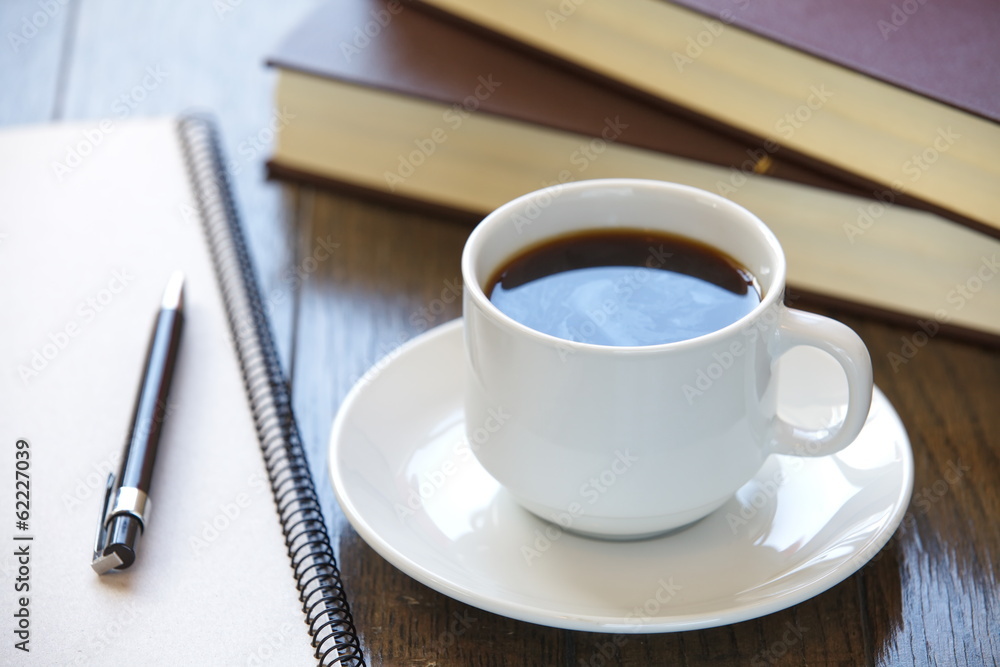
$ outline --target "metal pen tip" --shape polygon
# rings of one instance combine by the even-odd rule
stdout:
[[[183,298],[184,276],[183,272],[179,271],[175,271],[171,276],[164,291],[161,307],[165,309],[181,310],[183,307]]]

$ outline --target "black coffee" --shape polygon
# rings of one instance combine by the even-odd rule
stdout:
[[[587,231],[560,237],[529,248],[506,263],[486,284],[486,295],[504,314],[536,330],[572,341],[615,346],[643,346],[675,342],[700,336],[727,326],[753,310],[761,300],[753,275],[729,256],[705,244],[671,234],[627,229]]]

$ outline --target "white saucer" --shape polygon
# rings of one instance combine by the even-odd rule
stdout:
[[[902,519],[912,492],[913,466],[909,442],[901,422],[883,394],[876,388],[869,420],[858,440],[836,456],[810,459],[772,455],[758,475],[719,510],[691,527],[663,537],[631,542],[598,541],[563,532],[517,506],[475,460],[462,433],[463,336],[460,319],[415,338],[375,365],[347,396],[333,424],[330,448],[330,476],[341,507],[362,538],[396,567],[439,592],[485,610],[521,620],[566,629],[622,633],[645,633],[690,630],[734,623],[772,613],[811,598],[849,577],[881,549]],[[816,351],[801,347],[782,359],[781,415],[810,427],[836,423],[835,409],[796,403],[795,398],[822,395],[838,403],[844,391],[840,368]]]

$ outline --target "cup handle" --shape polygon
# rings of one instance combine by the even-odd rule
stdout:
[[[803,311],[782,307],[775,337],[772,341],[771,356],[775,360],[793,347],[803,345],[817,348],[831,355],[842,367],[847,378],[848,392],[847,410],[843,422],[832,429],[803,429],[775,416],[771,430],[771,449],[773,453],[807,456],[823,456],[838,452],[856,439],[866,422],[870,408],[873,389],[872,367],[869,352],[860,337],[849,327],[835,320]]]

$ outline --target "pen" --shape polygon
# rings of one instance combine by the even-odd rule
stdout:
[[[134,563],[139,538],[147,528],[151,506],[149,495],[156,454],[183,323],[183,274],[178,271],[173,274],[167,284],[153,330],[127,441],[118,475],[110,474],[95,543],[92,566],[98,574],[127,568]]]

